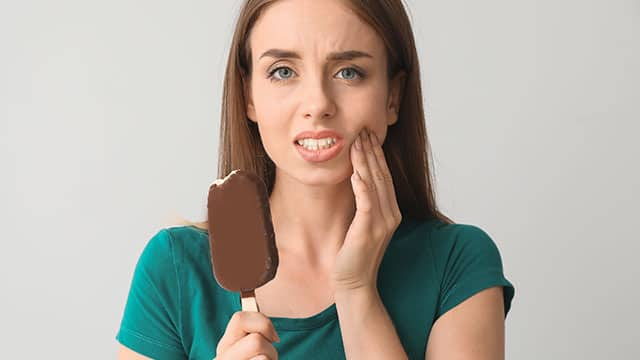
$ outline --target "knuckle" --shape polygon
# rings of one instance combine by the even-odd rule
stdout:
[[[247,335],[247,345],[251,351],[258,351],[261,349],[263,341],[262,335],[261,335],[257,333],[251,333]]]
[[[252,312],[246,311],[239,311],[234,314],[235,319],[234,324],[234,326],[243,330],[250,333],[249,329],[252,325],[253,320],[253,316]]]
[[[243,319],[244,315],[242,311],[236,311],[232,316],[230,321],[237,322],[241,322]]]
[[[271,324],[267,322],[262,322],[260,326],[260,332],[265,335],[264,336],[268,338],[270,334],[274,333],[275,332],[272,328]]]
[[[370,183],[365,182],[362,190],[363,192],[364,193],[368,195],[368,194],[372,193],[374,189]]]
[[[375,170],[373,173],[373,175],[376,181],[382,182],[386,181],[386,176],[380,171],[379,170]]]
[[[239,312],[237,316],[236,317],[236,326],[245,329],[247,326],[250,320],[247,313],[243,311],[244,312]]]
[[[386,163],[386,158],[384,152],[380,149],[376,148],[375,150],[374,148],[374,152],[376,156],[376,157],[380,163],[380,164],[385,163]]]
[[[390,219],[385,219],[385,222],[387,226],[386,235],[392,234],[396,226],[396,221],[395,217],[392,216]]]

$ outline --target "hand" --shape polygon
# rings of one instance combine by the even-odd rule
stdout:
[[[216,351],[217,354],[215,360],[278,360],[278,354],[272,342],[281,342],[270,319],[260,312],[248,311],[237,311],[231,318],[226,328],[225,333],[218,343]]]
[[[369,138],[367,129],[364,129],[350,150],[354,172],[351,177],[351,182],[356,201],[356,212],[353,220],[346,234],[344,242],[337,255],[332,273],[332,279],[335,291],[361,289],[375,289],[377,285],[377,273],[388,243],[399,224],[402,218],[396,199],[392,178],[385,159],[383,151],[375,133]]]

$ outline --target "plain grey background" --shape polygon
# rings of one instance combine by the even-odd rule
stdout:
[[[177,216],[202,220],[208,186],[216,177],[219,116],[223,73],[239,1],[2,1],[0,5],[0,216],[2,228],[0,251],[0,352],[3,358],[116,358],[116,336],[137,257],[150,237]],[[639,319],[638,218],[640,85],[640,4],[637,0],[581,1],[413,1],[408,1],[420,58],[428,129],[434,153],[439,204],[456,222],[476,224],[489,232],[500,249],[507,278],[513,282],[517,291],[506,323],[507,359],[638,359]]]

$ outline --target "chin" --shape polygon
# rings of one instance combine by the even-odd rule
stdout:
[[[337,185],[346,181],[350,181],[351,171],[351,167],[349,163],[348,166],[338,168],[322,167],[317,166],[291,169],[281,168],[278,170],[285,172],[287,176],[298,181],[299,182],[310,186]]]

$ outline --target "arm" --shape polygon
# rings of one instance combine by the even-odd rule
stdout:
[[[408,359],[392,322],[382,302],[376,289],[360,288],[349,291],[339,291],[335,293],[336,307],[346,355],[346,359]]]
[[[122,345],[120,345],[118,356],[118,360],[141,360],[150,359]]]
[[[441,316],[433,326],[429,338],[425,355],[425,360],[438,360],[442,359],[459,360],[503,360],[505,356],[504,352],[505,342],[505,316],[503,300],[503,288],[499,286],[483,290],[453,308]]]
[[[151,358],[160,359],[187,359],[179,330],[181,305],[179,294],[179,286],[173,252],[173,237],[167,228],[159,231],[148,241],[139,258],[134,271],[121,323],[116,339],[127,348]]]

